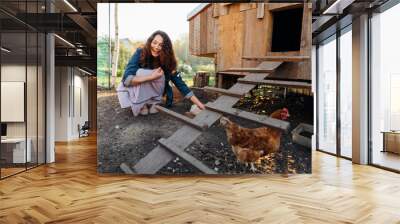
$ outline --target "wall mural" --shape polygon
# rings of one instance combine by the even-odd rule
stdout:
[[[311,140],[313,133],[313,94],[311,90],[311,3],[214,3],[188,4],[98,3],[98,10],[98,151],[98,172],[105,173],[186,175],[199,174],[284,174],[311,173]]]

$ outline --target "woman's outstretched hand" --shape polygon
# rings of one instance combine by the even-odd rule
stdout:
[[[206,109],[204,105],[204,104],[199,101],[200,102],[196,105],[202,110],[205,110]]]
[[[197,97],[193,95],[190,99],[195,105],[197,105],[198,108],[202,110],[206,109],[204,105]]]

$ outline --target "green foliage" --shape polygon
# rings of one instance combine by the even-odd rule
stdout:
[[[175,40],[173,44],[174,46],[175,55],[178,60],[179,64],[181,64],[181,68],[182,68],[186,67],[184,65],[190,66],[192,68],[190,73],[189,71],[188,74],[193,75],[197,72],[200,71],[214,72],[215,71],[213,58],[201,57],[194,56],[189,54],[189,39],[188,34],[183,34],[178,38],[180,39]],[[185,72],[186,74],[186,71],[182,71]]]
[[[118,64],[117,77],[122,77],[124,72],[124,70],[127,64],[128,63],[131,56],[131,53],[129,49],[124,45],[120,45],[119,53]]]
[[[104,37],[99,37],[97,43],[97,74],[98,86],[102,86],[103,87],[108,88],[108,77],[111,73],[110,62],[109,38],[106,36],[102,36]]]

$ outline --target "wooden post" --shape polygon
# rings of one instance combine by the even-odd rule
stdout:
[[[193,79],[193,86],[196,87],[202,88],[203,87],[208,86],[209,82],[209,78],[210,74],[207,72],[197,72]]]

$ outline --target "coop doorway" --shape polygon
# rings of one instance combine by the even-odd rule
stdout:
[[[293,8],[295,9],[290,9],[279,11],[273,12],[273,28],[272,37],[271,52],[278,52],[299,51],[300,49],[301,37],[303,12],[303,8]]]

